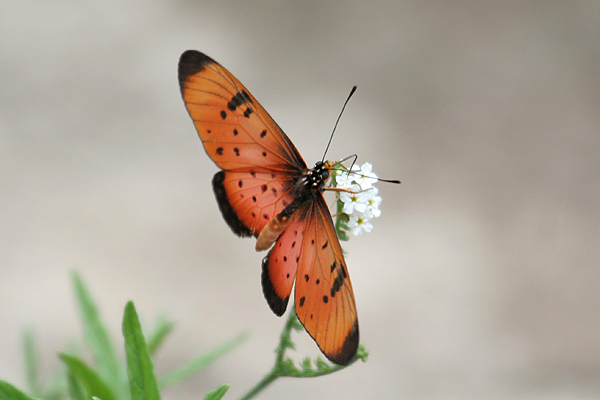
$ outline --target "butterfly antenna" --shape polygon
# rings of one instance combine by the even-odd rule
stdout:
[[[321,161],[322,163],[325,159],[325,157],[332,140],[334,134],[341,117],[348,102],[358,87],[355,84],[351,90],[342,108],[334,126],[332,133],[330,136],[329,141],[326,147],[323,157]]]
[[[349,173],[356,175],[361,175],[361,171],[353,171],[352,168],[355,164],[357,160],[358,156],[355,154],[348,156],[343,159],[332,164],[332,167],[334,167],[341,164]],[[378,181],[389,183],[398,184],[402,183],[398,180],[395,180],[385,179],[377,177],[377,181]],[[351,164],[350,168],[347,168],[343,166],[343,163],[352,158],[353,158],[352,164]]]
[[[377,181],[383,182],[396,184],[400,184],[401,182],[398,180],[391,180],[387,179],[377,178]]]

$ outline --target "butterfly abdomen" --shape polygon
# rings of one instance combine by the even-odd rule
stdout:
[[[265,226],[257,238],[256,246],[255,247],[256,251],[263,251],[271,247],[288,225],[291,217],[296,211],[305,201],[304,198],[297,198]]]

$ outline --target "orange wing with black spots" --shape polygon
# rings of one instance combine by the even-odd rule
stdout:
[[[346,364],[350,362],[356,353],[359,341],[357,314],[353,293],[341,247],[328,209],[321,193],[317,193],[315,197],[307,200],[297,211],[263,262],[262,280],[264,294],[272,310],[278,315],[282,315],[287,305],[295,276],[295,305],[298,318],[324,354],[335,363]]]
[[[320,162],[309,170],[294,145],[245,87],[227,70],[209,57],[197,51],[187,51],[179,58],[179,83],[183,99],[207,154],[221,170],[215,174],[212,183],[221,213],[232,230],[239,236],[257,236],[257,250],[267,249],[275,243],[263,263],[262,281],[264,294],[271,309],[280,317],[285,312],[293,286],[296,281],[295,300],[297,316],[324,354],[335,363],[348,364],[356,353],[358,342],[358,326],[354,299],[344,260],[329,211],[321,194],[332,164]]]
[[[178,72],[181,92],[188,111],[194,123],[208,156],[222,169],[227,170],[241,169],[254,172],[288,171],[301,172],[308,168],[293,144],[281,129],[243,85],[223,67],[211,58],[199,52],[191,50],[183,53],[180,59]]]
[[[264,226],[293,201],[291,194],[293,178],[292,174],[286,173],[263,173],[228,171],[220,171],[213,177],[213,187],[222,215],[234,232],[239,236],[246,237],[251,235],[256,236],[263,230]]]

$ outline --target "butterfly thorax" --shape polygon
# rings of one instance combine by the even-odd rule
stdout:
[[[327,162],[318,161],[313,169],[309,169],[305,174],[303,179],[301,179],[296,189],[300,195],[299,197],[306,196],[307,194],[322,191],[330,176],[331,163],[327,161]]]
[[[292,215],[307,202],[312,201],[317,194],[322,191],[330,176],[331,163],[327,162],[318,161],[313,169],[308,170],[303,174],[303,178],[297,180],[293,189],[293,195],[294,201],[272,219],[263,229],[257,238],[256,251],[267,250],[277,239],[289,222]]]
[[[330,163],[326,162],[318,161],[313,169],[309,170],[309,171],[305,180],[306,184],[310,185],[313,190],[322,190],[330,175],[329,168],[330,170]]]

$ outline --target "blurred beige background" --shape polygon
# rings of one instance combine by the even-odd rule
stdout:
[[[181,100],[176,77],[177,58],[185,49],[200,49],[226,66],[249,88],[293,140],[310,166],[321,157],[339,109],[352,85],[359,86],[341,122],[328,156],[335,159],[358,152],[359,162],[370,161],[379,176],[402,179],[402,186],[380,185],[383,212],[372,233],[345,244],[359,312],[362,341],[372,353],[369,360],[337,374],[313,380],[279,380],[261,396],[266,399],[378,398],[445,399],[594,399],[600,396],[600,69],[600,3],[596,1],[553,2],[291,1],[27,1],[7,0],[0,4],[0,377],[23,387],[21,332],[28,325],[36,330],[46,375],[60,364],[55,354],[82,339],[69,271],[78,269],[90,287],[121,353],[120,321],[126,300],[133,299],[148,328],[162,312],[178,323],[175,333],[154,361],[161,374],[247,329],[251,339],[198,377],[164,393],[166,399],[198,398],[222,383],[232,384],[226,399],[238,398],[270,368],[283,320],[270,313],[260,288],[260,254],[253,252],[254,241],[236,238],[220,217],[209,183],[217,169],[205,154]],[[318,354],[311,340],[302,335],[299,356]]]

